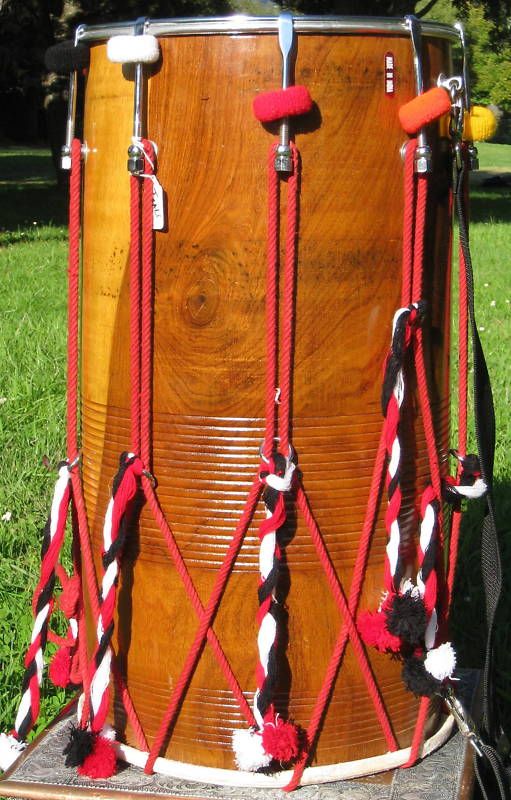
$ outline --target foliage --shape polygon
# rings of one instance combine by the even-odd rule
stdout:
[[[473,101],[483,104],[492,103],[499,106],[506,111],[511,112],[511,42],[509,37],[498,44],[495,40],[496,30],[495,24],[486,18],[481,7],[474,5],[468,11],[466,26],[471,55],[473,90]]]
[[[65,81],[46,75],[43,62],[45,50],[57,40],[68,38],[79,23],[95,23],[135,18],[141,15],[157,18],[179,16],[204,16],[240,12],[265,15],[278,13],[279,7],[290,8],[300,13],[387,16],[402,16],[411,12],[451,22],[459,14],[467,21],[473,57],[475,97],[482,102],[493,102],[508,110],[511,103],[511,62],[509,38],[509,15],[511,11],[511,0],[371,0],[361,3],[356,0],[225,0],[102,0],[0,0],[0,100],[3,112],[0,122],[0,136],[14,141],[33,141],[44,138],[60,138],[52,133],[62,126]]]
[[[465,29],[468,48],[471,77],[471,92],[473,102],[484,105],[493,104],[507,112],[511,112],[511,21],[503,18],[505,3],[501,8],[501,18],[497,15],[492,19],[488,15],[493,5],[486,7],[478,2],[461,1],[455,5],[448,0],[437,0],[433,8],[425,15],[425,19],[433,19],[450,24],[458,20],[462,21]],[[421,2],[417,9],[426,8]]]

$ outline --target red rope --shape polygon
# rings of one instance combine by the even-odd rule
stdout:
[[[153,225],[153,182],[148,176],[143,179],[142,198],[141,249],[141,278],[142,279],[140,349],[141,377],[139,402],[140,406],[140,454],[146,470],[151,468],[152,382],[152,370],[153,366],[152,351],[152,321],[153,265],[154,238]],[[145,158],[145,175],[154,175],[156,156],[154,146],[147,140],[142,140]]]
[[[67,442],[68,458],[72,461],[78,456],[78,417],[79,357],[79,284],[80,262],[81,200],[81,142],[77,139],[73,139],[71,150],[71,162],[69,208],[69,240],[68,263],[68,331],[67,354]]]
[[[140,318],[141,296],[140,253],[140,222],[141,188],[139,176],[131,175],[130,180],[130,378],[131,400],[131,444],[133,452],[140,453],[140,386],[141,382],[140,347],[140,334],[141,322]]]
[[[171,529],[160,506],[153,486],[149,478],[144,476],[142,481],[145,497],[152,512],[155,520],[165,539],[169,552],[175,563],[177,571],[183,583],[189,598],[200,620],[205,610],[187,568]],[[210,627],[207,632],[207,639],[210,644],[232,692],[239,705],[250,727],[256,723],[251,709],[232,670],[214,630]]]
[[[208,630],[211,626],[218,609],[218,605],[224,591],[227,580],[252,517],[261,492],[261,486],[258,474],[254,478],[244,509],[230,543],[222,564],[216,575],[214,586],[203,614],[200,619],[200,623],[180,676],[175,685],[170,702],[152,746],[144,771],[149,774],[153,771],[154,763],[162,748],[171,728],[175,722],[176,716],[190,680],[197,664]]]
[[[82,483],[78,465],[73,463],[78,453],[78,401],[79,379],[79,328],[80,282],[81,200],[81,142],[75,138],[72,144],[72,154],[70,182],[68,280],[68,303],[67,440],[68,457],[72,465],[70,470],[72,493],[73,534],[74,540],[79,539],[81,555],[78,574],[85,577],[87,592],[95,625],[99,615],[98,589]],[[85,699],[81,723],[88,719],[90,682],[85,613],[83,602],[81,602],[78,620],[80,662]],[[124,703],[127,715],[140,747],[147,750],[147,744],[143,731],[124,683],[114,662],[113,671],[118,676],[125,698]],[[81,594],[83,599],[83,588]]]
[[[292,155],[293,169],[288,179],[287,208],[285,261],[284,268],[284,290],[282,343],[280,373],[280,387],[281,391],[279,409],[279,423],[280,451],[285,457],[289,456],[291,429],[292,399],[293,346],[294,336],[297,245],[298,221],[298,208],[300,165],[299,153],[294,143],[290,143]]]
[[[270,458],[273,449],[275,436],[275,416],[277,369],[278,333],[278,274],[279,252],[279,217],[280,183],[279,177],[274,167],[274,161],[277,145],[273,145],[270,149],[268,155],[268,228],[266,298],[266,401],[265,408],[266,424],[263,451],[266,458]]]
[[[139,335],[139,340],[132,343],[132,357],[141,363],[141,380],[136,413],[140,422],[141,438],[141,457],[146,469],[151,466],[151,426],[153,347],[152,308],[154,287],[153,258],[154,249],[152,179],[145,177],[142,192],[142,221],[139,230],[142,239],[141,254],[141,287],[139,291],[141,306],[141,326],[133,328]],[[169,551],[190,600],[199,618],[204,614],[204,608],[187,568],[171,529],[160,506],[153,484],[149,476],[144,475],[142,485],[146,499],[157,524],[163,535]],[[255,719],[213,628],[207,630],[207,639],[210,644],[230,688],[249,724],[253,724]],[[155,153],[153,145],[147,140],[142,140],[141,144],[145,154],[145,176],[155,174]],[[133,309],[137,317],[140,310]]]
[[[416,188],[415,173],[415,153],[417,146],[417,140],[411,140],[406,144],[404,174],[404,184],[403,188],[404,198],[403,239],[402,274],[402,283],[401,306],[406,307],[410,305],[412,301],[413,250],[415,214],[415,192]]]

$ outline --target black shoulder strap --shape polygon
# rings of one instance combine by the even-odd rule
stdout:
[[[495,417],[491,384],[475,318],[473,272],[469,243],[469,237],[465,204],[465,182],[467,178],[467,166],[464,158],[457,177],[455,189],[455,202],[459,228],[460,243],[466,274],[469,320],[473,354],[474,382],[474,423],[482,477],[487,485],[486,510],[482,528],[481,549],[482,572],[486,606],[487,638],[482,680],[482,735],[485,742],[481,747],[482,756],[475,753],[475,769],[484,800],[506,800],[509,796],[509,780],[501,758],[496,748],[499,726],[496,698],[492,687],[493,673],[493,635],[495,618],[502,587],[502,570],[495,516],[493,492],[493,473],[495,442]],[[495,794],[496,788],[500,794]]]

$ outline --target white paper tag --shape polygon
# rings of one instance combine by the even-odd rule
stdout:
[[[151,175],[153,187],[153,230],[163,230],[166,224],[165,213],[165,200],[164,191],[162,186],[155,175]]]

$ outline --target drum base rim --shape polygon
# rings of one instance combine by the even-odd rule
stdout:
[[[199,783],[242,788],[242,787],[276,789],[282,789],[290,782],[294,770],[285,770],[275,775],[268,775],[221,768],[208,767],[157,757],[154,766],[154,772],[165,776]],[[305,768],[299,785],[311,785],[343,780],[350,780],[402,767],[410,758],[411,747],[355,761]],[[425,740],[418,758],[422,759],[436,750],[446,742],[452,732],[454,721],[449,715],[435,734]],[[130,746],[115,741],[114,745],[118,758],[133,766],[144,768],[149,754]]]

